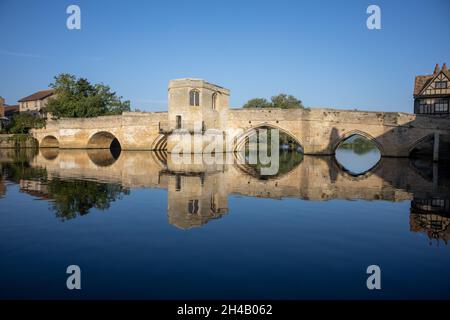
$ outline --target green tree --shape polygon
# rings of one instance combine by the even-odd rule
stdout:
[[[277,108],[285,109],[289,109],[304,108],[302,101],[294,97],[294,96],[282,93],[275,96],[271,97],[272,107]]]
[[[36,117],[31,114],[25,112],[14,115],[8,129],[9,132],[15,134],[24,134],[28,133],[30,129],[37,128],[42,128],[45,124],[45,119]]]
[[[242,107],[245,108],[270,108],[271,106],[270,102],[266,99],[264,98],[255,98],[250,100]]]
[[[110,87],[103,84],[92,84],[85,78],[77,78],[73,75],[67,74],[61,74],[55,77],[55,81],[49,86],[55,89],[55,95],[49,99],[47,106],[47,110],[54,118],[67,117],[79,118],[90,117],[94,117],[104,115],[111,115],[120,114],[125,111],[130,111],[130,101],[122,101],[122,97],[116,95],[116,93],[111,91]]]
[[[272,96],[270,102],[264,98],[255,98],[248,101],[242,108],[277,108],[286,109],[305,108],[302,103],[302,101],[294,97],[294,96],[281,93],[275,96]]]
[[[377,146],[371,141],[365,138],[356,135],[352,137],[340,144],[339,148],[341,149],[352,150],[358,155],[362,155],[374,150],[377,150]]]

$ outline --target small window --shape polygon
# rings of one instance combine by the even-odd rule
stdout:
[[[181,176],[177,175],[176,176],[176,185],[175,189],[176,191],[180,191],[181,189]]]
[[[218,213],[216,201],[216,197],[214,196],[215,195],[211,196],[211,201],[210,208],[212,213]]]
[[[447,87],[447,81],[438,81],[436,82],[435,83],[435,88],[438,89],[446,89]]]
[[[434,106],[435,108],[435,112],[438,113],[448,113],[449,108],[448,101],[449,100],[439,99],[438,99],[435,104]]]
[[[215,110],[216,110],[217,104],[218,95],[219,94],[215,93],[212,96],[212,109]]]
[[[197,200],[189,200],[188,206],[188,210],[189,214],[197,214],[199,210],[199,201]]]
[[[193,106],[199,106],[199,91],[197,90],[191,90],[190,93],[190,105]]]

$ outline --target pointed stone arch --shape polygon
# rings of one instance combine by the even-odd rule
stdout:
[[[167,135],[161,134],[153,141],[153,142],[151,146],[151,150],[155,151],[157,150],[164,151],[162,150],[167,150],[167,139],[168,139]]]
[[[429,133],[416,140],[408,146],[407,152],[407,156],[411,158],[419,157],[434,158],[436,133],[432,132],[434,133]],[[438,151],[437,156],[439,153],[439,149]],[[437,148],[439,148],[439,144]]]
[[[376,138],[369,134],[363,131],[359,130],[352,130],[347,132],[340,136],[339,137],[334,143],[333,141],[332,149],[333,153],[335,153],[340,144],[349,138],[353,136],[358,135],[363,137],[372,142],[377,147],[380,152],[381,156],[384,156],[385,153],[382,145]]]
[[[416,140],[408,146],[408,157],[411,153],[411,152],[423,142],[424,142],[428,139],[433,138],[434,134],[435,133],[429,133]]]
[[[264,122],[253,126],[247,129],[241,134],[239,136],[235,137],[235,140],[233,144],[233,151],[236,152],[240,151],[245,145],[245,144],[247,140],[250,136],[255,134],[255,130],[259,129],[260,128],[266,128],[277,129],[292,138],[302,149],[303,151],[303,145],[299,139],[292,133],[278,126],[272,124],[270,123]]]

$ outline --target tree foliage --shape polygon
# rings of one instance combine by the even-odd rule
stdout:
[[[45,124],[45,119],[36,117],[29,113],[24,112],[14,115],[7,129],[9,133],[18,134],[24,134],[28,133],[30,129],[37,128],[42,128]]]
[[[353,136],[347,140],[342,143],[339,147],[340,149],[353,150],[356,154],[361,155],[362,155],[377,149],[376,145],[371,141],[365,138],[358,136]]]
[[[122,97],[116,95],[116,93],[111,91],[110,87],[103,84],[92,84],[85,78],[77,78],[73,75],[67,74],[61,74],[55,77],[55,81],[50,85],[55,91],[55,95],[50,98],[47,105],[47,110],[54,118],[66,117],[81,118],[120,114],[125,111],[130,111],[130,101],[122,101]]]
[[[248,101],[242,108],[275,108],[288,109],[305,108],[302,103],[303,102],[293,96],[282,93],[272,97],[270,102],[264,98],[255,98]]]
[[[242,107],[245,108],[269,108],[271,107],[271,103],[264,98],[255,98],[250,100]]]
[[[302,101],[294,97],[294,96],[281,93],[271,98],[271,101],[274,108],[289,109],[304,108]]]

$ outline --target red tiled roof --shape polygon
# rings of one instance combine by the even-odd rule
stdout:
[[[4,110],[6,114],[6,112],[15,111],[19,111],[19,105],[8,105],[10,106],[4,105]]]
[[[21,99],[18,102],[32,101],[45,99],[46,98],[52,95],[53,95],[54,91],[53,89],[49,89],[51,90],[47,90],[39,91]]]
[[[437,65],[437,71],[435,68],[435,73],[430,75],[422,75],[416,76],[415,80],[414,91],[413,95],[415,96],[419,95],[422,90],[427,86],[429,85],[431,81],[440,74],[440,72],[444,73],[450,80],[450,71],[445,67],[447,66],[443,67],[439,72],[439,68]]]
[[[418,95],[425,86],[429,84],[431,80],[436,76],[434,75],[419,75],[421,76],[416,76],[415,80],[414,91],[414,96]]]

